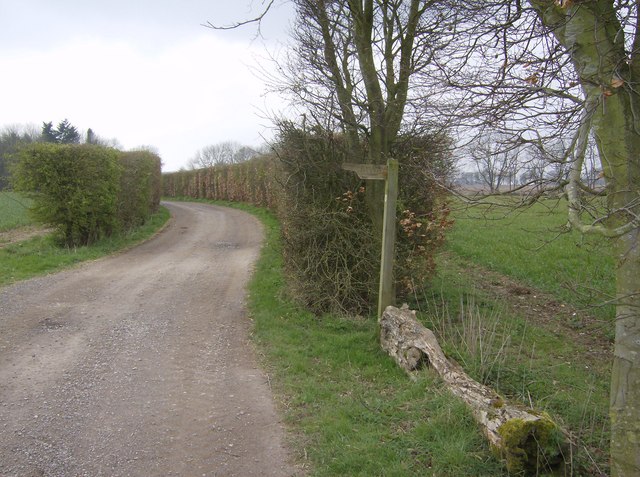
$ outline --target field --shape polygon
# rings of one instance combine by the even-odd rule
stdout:
[[[27,212],[27,210],[31,203],[31,201],[22,195],[12,192],[0,192],[0,232],[6,231],[12,229],[23,226],[31,225],[32,222]]]
[[[577,307],[580,311],[607,320],[613,319],[613,307],[604,305],[614,294],[614,262],[606,238],[584,236],[575,231],[567,231],[565,227],[567,221],[566,200],[546,200],[524,209],[514,210],[509,207],[508,199],[504,199],[503,207],[482,206],[466,208],[454,203],[455,225],[448,234],[448,250],[459,257],[514,278],[524,284],[552,294],[561,300]]]

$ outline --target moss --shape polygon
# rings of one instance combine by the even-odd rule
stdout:
[[[505,403],[502,397],[498,395],[497,395],[491,400],[491,404],[494,408],[498,409],[503,407]]]
[[[522,419],[511,419],[498,428],[498,433],[502,439],[502,448],[498,450],[500,457],[506,460],[506,466],[509,473],[520,474],[536,473],[542,469],[548,469],[558,465],[562,460],[562,435],[555,423],[551,420],[549,416],[543,413],[537,421],[526,421]]]

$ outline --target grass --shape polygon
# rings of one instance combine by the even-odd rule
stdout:
[[[292,434],[292,446],[311,476],[506,476],[501,463],[493,457],[485,440],[467,409],[444,388],[440,379],[428,370],[421,372],[416,382],[412,382],[379,347],[375,319],[353,319],[329,315],[317,317],[300,308],[287,297],[278,222],[270,213],[250,206],[216,202],[245,210],[259,216],[265,225],[267,237],[249,289],[249,305],[254,324],[254,337],[271,378],[271,383]],[[474,278],[464,269],[468,260],[454,257],[441,264],[441,273],[433,283],[431,295],[422,301],[423,311],[419,316],[443,337],[442,344],[447,354],[460,362],[473,377],[493,387],[510,400],[547,412],[577,437],[579,445],[567,475],[600,475],[607,470],[608,402],[609,363],[589,354],[585,345],[531,323],[508,306],[474,287]]]
[[[23,226],[32,225],[32,221],[28,213],[28,209],[31,204],[31,200],[20,194],[14,192],[2,191],[0,194],[0,232]]]
[[[510,400],[548,413],[564,427],[573,433],[579,444],[572,463],[578,471],[572,475],[600,475],[608,464],[610,356],[591,349],[588,341],[578,341],[573,334],[555,332],[528,320],[517,309],[479,289],[474,284],[476,277],[469,274],[464,261],[443,257],[440,263],[439,274],[433,282],[430,296],[423,300],[423,308],[419,316],[425,324],[436,332],[446,354],[459,362],[473,378],[488,385]]]
[[[300,457],[305,456],[311,464],[311,476],[397,476],[420,475],[447,476],[503,476],[500,464],[493,459],[469,412],[443,388],[437,377],[426,373],[416,382],[411,382],[381,350],[377,341],[377,326],[373,320],[354,320],[333,316],[314,317],[286,299],[279,238],[279,226],[273,217],[262,215],[268,234],[255,275],[249,287],[251,313],[255,323],[255,337],[265,355],[289,424],[302,436],[296,445]]]
[[[440,255],[438,275],[431,284],[431,295],[422,300],[423,316],[426,325],[438,331],[445,351],[460,362],[471,375],[509,398],[548,412],[579,437],[580,447],[573,461],[586,476],[607,469],[609,428],[608,411],[611,356],[606,346],[597,354],[591,347],[589,339],[581,339],[580,334],[594,333],[590,342],[605,343],[612,336],[614,310],[612,306],[597,306],[614,293],[614,261],[606,239],[599,237],[585,237],[576,232],[566,232],[566,201],[546,200],[525,209],[515,211],[501,207],[460,208],[454,212],[455,224],[447,239],[448,253]],[[491,280],[473,267],[474,263],[512,278],[521,283],[550,294],[556,298],[596,317],[603,325],[593,329],[558,331],[557,322],[550,327],[526,318],[518,307],[497,296],[492,296],[478,285],[478,280]]]
[[[549,199],[535,204],[531,207],[514,211],[509,208],[482,206],[471,208],[460,208],[454,212],[455,225],[447,235],[448,249],[458,256],[519,280],[523,283],[553,294],[563,301],[584,309],[602,319],[612,319],[614,315],[613,306],[598,306],[614,296],[614,261],[606,239],[599,237],[586,237],[574,231],[568,233],[563,229],[567,221],[566,201]]]
[[[279,225],[273,215],[262,209],[235,203],[214,202],[248,211],[259,217],[265,226],[266,238],[249,290],[249,306],[254,325],[253,335],[271,378],[271,383],[292,434],[291,445],[310,476],[420,476],[456,477],[505,476],[502,465],[494,458],[468,410],[447,391],[436,376],[426,371],[415,383],[411,381],[379,347],[377,335],[377,325],[373,319],[351,319],[329,315],[318,318],[300,308],[287,298],[283,270]]]
[[[150,218],[145,225],[127,233],[120,234],[98,241],[90,246],[74,248],[62,248],[55,244],[52,236],[41,236],[13,244],[0,249],[0,286],[44,274],[55,272],[83,261],[94,260],[115,252],[132,246],[147,239],[157,232],[166,222],[170,216],[169,211],[162,206],[159,211]]]

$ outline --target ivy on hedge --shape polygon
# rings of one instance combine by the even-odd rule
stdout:
[[[37,143],[25,147],[19,152],[13,175],[15,190],[29,193],[35,201],[32,212],[39,221],[54,226],[61,243],[68,246],[88,245],[103,237],[138,224],[158,207],[160,192],[160,158],[150,153],[135,155],[100,146],[86,144],[76,145]]]

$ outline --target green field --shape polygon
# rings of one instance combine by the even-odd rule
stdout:
[[[6,231],[14,228],[28,225],[32,225],[32,221],[27,211],[31,204],[30,200],[22,195],[17,193],[4,191],[0,193],[0,232]]]
[[[599,237],[588,237],[574,231],[567,232],[564,226],[567,221],[566,200],[547,200],[527,208],[515,210],[508,207],[479,206],[472,208],[454,207],[455,226],[447,234],[447,247],[455,255],[514,278],[525,284],[553,294],[561,300],[603,319],[613,319],[614,307],[601,305],[614,295],[614,261],[606,239]]]

